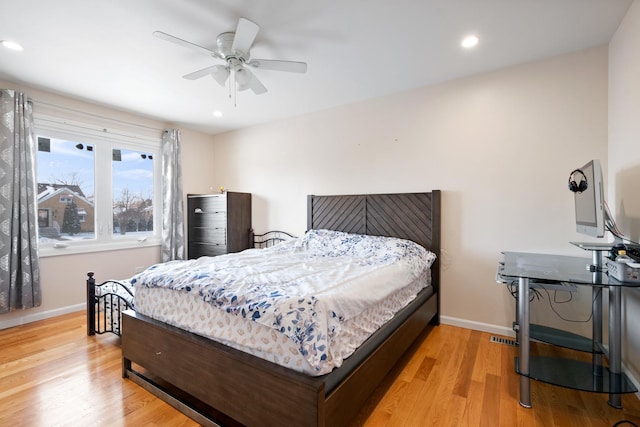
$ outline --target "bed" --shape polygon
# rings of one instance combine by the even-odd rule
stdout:
[[[135,309],[134,298],[134,289],[129,279],[115,280],[108,280],[97,284],[94,272],[87,272],[86,289],[87,336],[109,333],[121,336],[121,324],[122,312]],[[255,248],[269,248],[278,243],[295,238],[291,233],[274,229],[261,234],[255,234],[252,229],[250,233],[250,240]]]
[[[350,422],[376,387],[429,323],[439,324],[439,303],[440,203],[440,191],[417,193],[335,196],[308,196],[307,206],[309,230],[330,230],[358,235],[387,236],[413,241],[437,255],[430,269],[431,286],[419,292],[413,301],[375,332],[335,369],[317,376],[283,366],[132,310],[125,311],[122,317],[122,341],[123,375],[155,394],[203,425],[290,426],[345,426]]]

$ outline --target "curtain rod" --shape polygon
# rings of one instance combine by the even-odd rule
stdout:
[[[30,99],[37,104],[38,104],[54,108],[54,109],[65,110],[77,114],[90,117],[95,119],[106,120],[116,123],[124,124],[130,126],[135,127],[161,132],[166,129],[151,127],[153,126],[142,125],[137,123],[133,123],[118,119],[111,118],[103,116],[97,114],[89,113],[84,111],[76,110],[72,108],[62,106],[34,99]]]

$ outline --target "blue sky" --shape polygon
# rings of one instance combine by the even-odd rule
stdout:
[[[68,183],[74,179],[80,186],[85,196],[92,198],[95,191],[95,180],[94,176],[95,152],[87,150],[87,144],[83,143],[83,149],[76,148],[77,142],[73,142],[51,138],[50,152],[38,151],[38,159],[37,166],[38,182],[53,183],[57,181],[63,181]],[[122,149],[121,154],[121,161],[112,161],[113,194],[116,200],[125,188],[134,195],[152,199],[153,193],[153,164],[157,159],[142,158],[140,154],[148,154],[143,152],[138,152]]]

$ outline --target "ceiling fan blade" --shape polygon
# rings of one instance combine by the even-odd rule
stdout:
[[[217,52],[206,48],[201,46],[179,38],[160,31],[156,31],[152,33],[155,36],[166,41],[201,52],[219,59],[223,59],[223,57]]]
[[[259,81],[251,71],[245,68],[240,69],[236,70],[236,80],[238,87],[239,91],[250,89],[257,95],[267,92],[267,88]]]
[[[253,59],[246,64],[256,68],[268,70],[284,71],[288,72],[301,73],[306,73],[307,69],[307,65],[305,62],[289,61],[278,60],[258,59]]]
[[[253,22],[245,18],[240,18],[236,29],[232,47],[233,51],[240,52],[243,54],[248,54],[258,32],[260,27]]]
[[[183,76],[183,78],[190,80],[195,80],[205,76],[213,73],[218,65],[207,67],[206,68],[193,72]]]
[[[255,93],[253,94],[259,95],[267,92],[267,89],[254,75],[251,80],[250,83],[250,89]]]

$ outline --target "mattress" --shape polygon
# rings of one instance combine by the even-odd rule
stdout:
[[[357,235],[324,230],[311,230],[303,237],[265,249],[251,249],[235,254],[158,264],[133,277],[136,312],[209,338],[264,359],[309,375],[324,375],[338,367],[370,336],[410,302],[430,283],[430,268],[436,255],[409,240]]]

